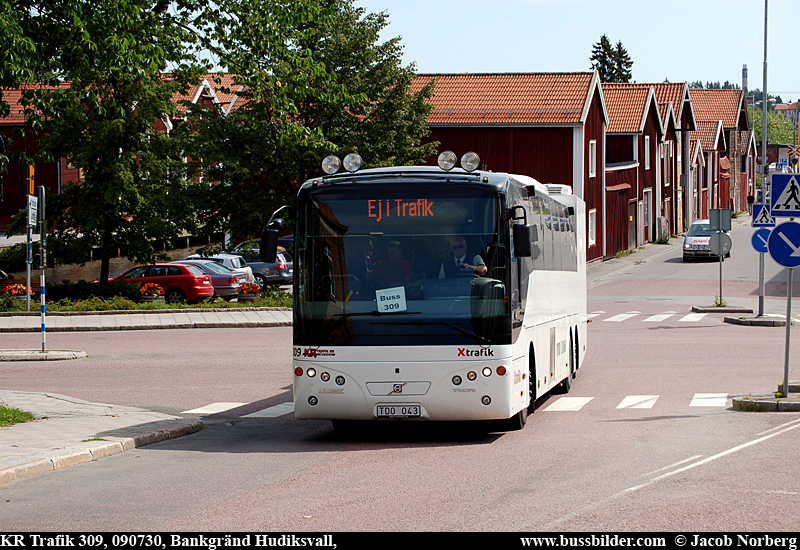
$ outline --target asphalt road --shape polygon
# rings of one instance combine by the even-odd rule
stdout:
[[[401,424],[382,425],[353,437],[338,436],[327,421],[296,421],[291,414],[275,418],[241,418],[248,412],[290,400],[290,331],[286,329],[218,329],[129,333],[52,335],[53,344],[88,351],[88,360],[36,365],[6,363],[0,373],[2,388],[62,393],[89,400],[144,407],[173,414],[218,401],[248,404],[215,417],[221,422],[196,434],[3,486],[0,510],[3,525],[10,530],[363,531],[796,531],[800,506],[800,414],[744,413],[730,409],[730,397],[773,389],[782,377],[784,329],[727,325],[719,315],[691,316],[691,305],[709,305],[718,291],[718,266],[712,263],[682,264],[677,243],[640,262],[635,259],[590,285],[588,354],[569,395],[546,395],[522,432],[499,433],[477,426]],[[730,280],[730,302],[755,303],[753,261],[744,249],[747,231],[735,229],[733,256],[723,267]],[[27,347],[33,335],[4,335],[4,347]],[[785,297],[773,296],[768,303],[777,314],[785,307]],[[768,277],[778,285],[781,274],[777,270]],[[794,341],[792,357],[800,353],[800,342]]]

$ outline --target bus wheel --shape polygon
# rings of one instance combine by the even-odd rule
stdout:
[[[507,425],[507,431],[515,431],[523,429],[527,421],[528,415],[528,409],[524,408],[506,421]]]

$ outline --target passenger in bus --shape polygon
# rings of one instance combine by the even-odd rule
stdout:
[[[408,260],[404,259],[399,241],[390,241],[387,247],[386,258],[377,264],[374,271],[374,281],[376,288],[389,288],[403,285],[405,283],[411,281],[413,274],[413,269],[411,264]]]
[[[483,259],[479,254],[474,256],[471,263],[467,262],[467,244],[464,236],[456,236],[450,239],[450,248],[452,255],[448,260],[443,261],[439,273],[439,278],[464,277],[476,275],[481,276],[485,275],[488,269]]]

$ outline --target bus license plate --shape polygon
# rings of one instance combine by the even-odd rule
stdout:
[[[421,416],[421,405],[411,405],[407,404],[405,405],[378,405],[376,408],[376,416],[380,418],[416,418]]]

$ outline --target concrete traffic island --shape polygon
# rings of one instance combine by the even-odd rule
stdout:
[[[86,352],[74,350],[48,350],[44,351],[38,350],[0,350],[0,362],[13,361],[45,361],[68,360],[88,357]]]
[[[800,412],[800,381],[790,381],[788,385],[788,397],[782,397],[783,388],[783,384],[778,384],[777,392],[761,394],[742,396],[733,398],[732,402],[734,410],[750,412]]]

